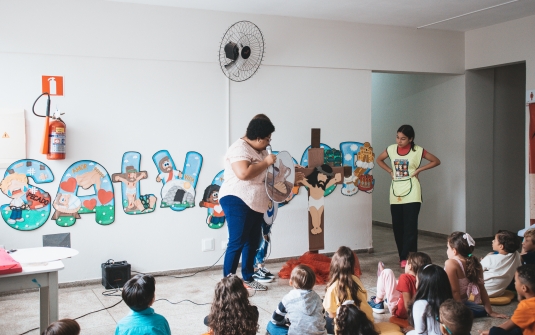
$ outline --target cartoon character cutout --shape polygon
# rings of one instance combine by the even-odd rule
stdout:
[[[114,194],[110,176],[103,166],[96,162],[88,160],[74,162],[65,172],[62,178],[59,186],[57,195],[53,203],[55,211],[52,217],[58,226],[67,227],[74,225],[77,219],[81,218],[80,214],[95,213],[95,221],[99,224],[104,225],[108,225],[114,222],[115,216]],[[79,187],[86,190],[93,189],[95,193],[88,195],[77,195]]]
[[[148,173],[145,171],[138,171],[141,154],[137,152],[127,152],[123,155],[122,166],[123,173],[117,173],[112,175],[112,182],[122,182],[122,188],[123,210],[128,214],[141,214],[150,213],[155,210],[157,198],[152,194],[140,195],[140,181],[148,177]]]
[[[29,207],[25,200],[26,200],[25,195],[29,187],[28,183],[28,179],[25,174],[17,173],[13,172],[3,179],[0,184],[0,188],[2,192],[12,199],[8,206],[11,211],[10,217],[7,221],[8,224],[14,224],[17,222],[23,222],[24,218],[22,217],[22,213],[23,209],[28,209]]]
[[[206,222],[209,227],[215,229],[221,228],[224,224],[225,220],[225,215],[221,206],[219,203],[219,195],[220,185],[215,184],[211,184],[205,189],[202,200],[199,204],[199,206],[208,209],[208,215],[206,219]]]
[[[167,150],[161,150],[153,155],[153,161],[158,169],[159,174],[156,180],[163,183],[161,193],[162,201],[160,207],[164,208],[169,207],[175,211],[181,211],[195,206],[195,189],[202,164],[202,156],[196,152],[187,152],[183,172],[176,169],[172,158]]]
[[[296,182],[300,183],[309,189],[309,197],[308,201],[310,214],[313,227],[310,232],[314,235],[318,234],[322,232],[321,225],[321,220],[324,209],[324,196],[325,190],[342,180],[340,173],[334,173],[332,167],[326,164],[314,168],[313,172],[305,178],[297,181]]]
[[[157,176],[156,181],[160,183],[163,179],[166,182],[170,182],[174,180],[175,179],[181,179],[182,177],[182,172],[179,170],[175,170],[171,160],[169,156],[165,156],[160,159],[158,166],[159,166],[161,173]]]
[[[45,223],[49,217],[51,205],[51,198],[49,193],[39,188],[29,184],[29,176],[37,183],[47,183],[53,181],[53,175],[49,168],[44,163],[34,160],[20,160],[10,165],[7,169],[2,180],[0,180],[0,190],[11,199],[9,203],[1,206],[0,211],[3,219],[10,227],[17,230],[26,231],[37,229]]]
[[[343,165],[350,166],[352,167],[352,172],[344,175],[344,184],[342,188],[341,193],[346,196],[351,196],[356,194],[360,190],[369,193],[373,191],[374,182],[375,182],[370,172],[374,167],[374,161],[375,155],[372,147],[369,142],[344,142],[339,145],[343,155]]]

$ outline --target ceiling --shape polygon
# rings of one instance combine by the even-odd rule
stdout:
[[[399,26],[416,28],[425,25],[467,13],[502,4],[504,5],[433,25],[422,29],[432,29],[458,31],[467,31],[528,16],[535,15],[535,0],[519,0],[515,2],[504,4],[512,0],[227,0],[223,1],[219,0],[110,0],[112,1],[153,5],[219,11],[319,19]]]

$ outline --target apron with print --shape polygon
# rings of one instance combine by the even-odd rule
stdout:
[[[398,148],[397,144],[393,144],[387,148],[387,152],[390,159],[394,176],[391,184],[390,195],[390,204],[402,204],[418,202],[422,202],[421,191],[419,180],[416,178],[411,176],[420,165],[423,154],[423,148],[419,146],[415,145],[414,152],[411,148],[406,155],[399,155],[397,150]]]

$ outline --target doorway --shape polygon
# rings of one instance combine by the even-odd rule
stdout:
[[[466,231],[476,237],[492,237],[500,228],[515,232],[525,227],[525,199],[526,179],[525,172],[526,142],[525,138],[526,116],[524,103],[526,87],[526,67],[523,63],[476,70],[466,71],[466,213]]]

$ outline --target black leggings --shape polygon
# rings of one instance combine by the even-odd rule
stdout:
[[[417,252],[418,224],[418,217],[421,205],[420,201],[412,203],[390,205],[392,220],[394,234],[400,260],[406,260],[409,252]]]

